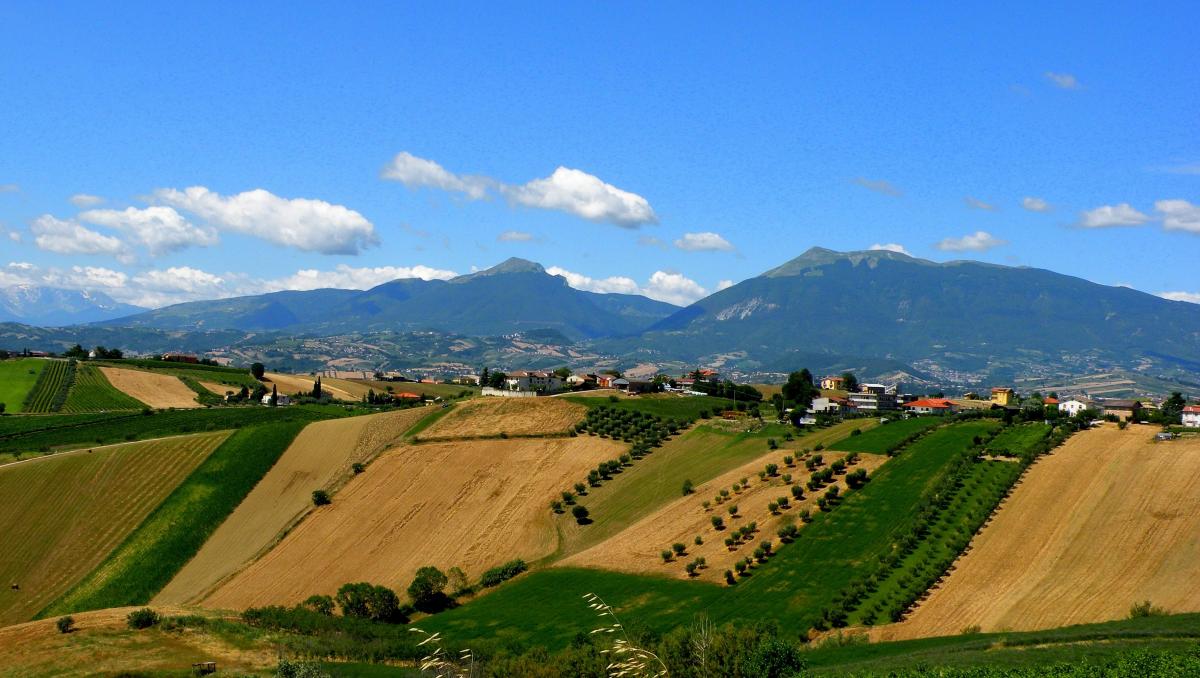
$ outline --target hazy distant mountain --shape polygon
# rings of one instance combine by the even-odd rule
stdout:
[[[741,352],[765,365],[776,363],[793,352],[867,356],[913,362],[929,360],[946,369],[976,370],[1000,364],[1043,363],[1048,367],[1077,359],[1076,367],[1085,370],[1088,359],[1123,360],[1132,365],[1141,356],[1200,372],[1200,305],[1171,301],[1123,287],[1111,287],[1044,270],[964,261],[937,263],[887,251],[837,252],[815,247],[794,260],[703,299],[661,321],[634,342],[611,342],[605,346],[616,351],[636,346],[684,358]]]
[[[0,322],[18,322],[30,325],[55,326],[94,322],[124,316],[145,310],[138,307],[120,303],[103,293],[71,290],[31,285],[15,285],[0,288]]]
[[[275,293],[215,301],[183,303],[112,321],[107,324],[173,330],[206,329],[275,330],[327,334],[389,330],[430,330],[476,336],[492,336],[536,329],[553,329],[574,340],[635,334],[679,309],[675,306],[634,295],[600,294],[572,289],[562,277],[549,275],[540,264],[514,258],[486,270],[448,280],[399,279],[365,291],[327,289]]]

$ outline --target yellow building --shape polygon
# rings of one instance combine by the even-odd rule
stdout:
[[[1015,394],[1012,388],[1002,387],[995,387],[991,389],[991,402],[1006,407],[1015,403]]]
[[[830,390],[842,390],[845,385],[845,379],[841,376],[825,376],[820,381],[820,385],[821,389]]]

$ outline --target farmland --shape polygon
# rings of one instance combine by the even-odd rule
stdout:
[[[296,603],[313,594],[332,594],[343,582],[368,581],[403,590],[418,567],[435,564],[445,570],[457,565],[474,580],[482,571],[518,556],[530,560],[550,554],[558,547],[548,501],[599,462],[616,457],[625,448],[614,442],[590,438],[449,441],[403,446],[383,454],[335,495],[331,505],[317,508],[273,549],[204,600],[207,606],[236,609],[252,605]]]
[[[565,396],[563,399],[593,408],[604,406],[638,411],[663,417],[691,420],[699,419],[704,412],[715,415],[720,412],[734,407],[734,401],[725,399],[699,396],[662,395],[647,395],[630,398],[620,397],[613,401],[606,397],[578,396]]]
[[[163,409],[170,408],[190,408],[199,407],[196,397],[196,393],[189,388],[176,376],[147,371],[110,367],[97,368],[112,386],[126,395],[151,407]]]
[[[55,360],[51,361],[43,361],[44,367],[38,376],[37,381],[27,396],[23,411],[30,413],[45,413],[59,411],[65,403],[76,376],[76,367],[73,361]]]
[[[988,454],[1003,456],[1019,456],[1039,441],[1047,437],[1050,433],[1050,427],[1043,423],[1036,422],[1016,425],[1008,427],[989,442],[987,448]]]
[[[104,561],[79,583],[43,611],[43,615],[144,603],[157,594],[201,547],[205,541],[278,459],[303,426],[303,422],[286,422],[241,429],[229,437],[132,532]]]
[[[480,391],[479,387],[459,384],[433,384],[409,381],[405,382],[373,381],[329,378],[328,382],[353,394],[360,398],[369,390],[373,390],[377,393],[386,392],[389,388],[396,392],[410,392],[432,397],[451,398],[457,398],[464,394],[471,395],[477,395]]]
[[[316,489],[334,490],[352,475],[351,464],[368,462],[403,435],[412,424],[427,414],[428,410],[411,409],[373,415],[324,421],[308,425],[288,447],[278,461],[204,544],[202,548],[152,601],[157,604],[194,602],[270,547],[312,508],[311,492]]]
[[[113,387],[99,368],[79,362],[75,369],[75,378],[62,410],[69,413],[103,412],[125,410],[136,410],[145,407],[143,403]]]
[[[922,433],[927,430],[944,422],[939,417],[918,417],[893,421],[858,435],[845,438],[830,446],[830,450],[851,451],[878,454],[885,454],[901,445],[907,440]]]
[[[1200,575],[1195,536],[1200,530],[1200,439],[1154,443],[1150,427],[1130,426],[1126,431],[1108,425],[1077,434],[1058,450],[1035,463],[944,584],[903,623],[885,631],[884,637],[906,638],[957,633],[969,626],[980,626],[984,631],[1041,629],[1070,624],[1115,619],[1125,616],[1133,604],[1148,599],[1172,612],[1200,611],[1200,594],[1193,584]]]
[[[77,582],[110,553],[181,482],[229,435],[225,433],[207,433],[164,440],[123,444],[0,467],[0,496],[4,496],[5,510],[0,515],[0,580],[6,583],[0,594],[0,624],[25,621]],[[20,584],[19,590],[10,590],[8,582]]]
[[[37,383],[41,381],[44,369],[49,365],[49,361],[37,359],[0,360],[0,402],[5,403],[7,413],[27,411],[47,411],[36,408],[42,406],[44,400],[48,406],[48,400],[31,393]]]
[[[107,361],[93,361],[96,365],[127,369],[135,369],[179,377],[185,377],[199,381],[206,381],[235,386],[234,391],[243,386],[253,389],[258,383],[250,373],[248,369],[147,359],[127,359]]]
[[[564,434],[584,417],[586,409],[577,404],[560,399],[546,398],[522,398],[484,397],[458,404],[447,414],[432,424],[421,433],[421,440],[440,440],[456,438],[478,438],[504,435],[513,436],[536,436],[550,434]]]
[[[315,378],[305,375],[294,375],[275,373],[266,373],[265,377],[266,385],[272,386],[277,389],[279,393],[288,395],[307,394],[313,390],[315,385]],[[336,399],[353,402],[360,400],[360,396],[352,395],[349,391],[336,387],[322,379],[322,390]]]

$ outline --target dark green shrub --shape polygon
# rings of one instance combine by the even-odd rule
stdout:
[[[142,608],[131,612],[127,615],[126,620],[128,627],[132,629],[145,629],[157,625],[161,620],[159,614],[150,608]]]

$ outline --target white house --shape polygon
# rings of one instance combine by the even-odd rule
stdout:
[[[895,385],[887,386],[880,384],[860,384],[860,392],[848,394],[849,400],[861,411],[895,410],[897,406],[897,389]]]
[[[290,405],[290,396],[283,394],[278,394],[276,398],[276,406],[285,406]],[[271,398],[271,394],[265,394],[261,401],[263,405],[270,405]]]
[[[1200,406],[1194,405],[1189,405],[1184,407],[1182,414],[1182,425],[1186,427],[1200,428]]]
[[[1090,402],[1072,398],[1063,400],[1058,403],[1058,410],[1062,413],[1072,417],[1088,409],[1094,409]]]
[[[551,372],[539,371],[516,371],[506,375],[506,389],[512,391],[530,391],[551,392],[563,389],[564,381]]]
[[[854,410],[855,405],[845,398],[833,397],[819,397],[813,399],[808,411],[810,413],[818,413],[843,414]]]

